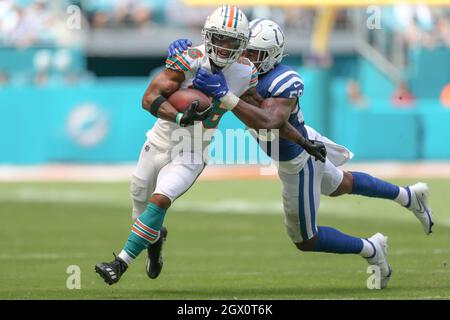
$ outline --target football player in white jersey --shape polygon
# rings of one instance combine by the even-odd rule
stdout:
[[[327,158],[325,163],[312,161],[309,155],[299,146],[281,137],[279,143],[279,155],[273,155],[267,147],[266,150],[279,164],[279,175],[284,185],[283,200],[286,227],[289,235],[297,248],[303,251],[318,251],[334,253],[348,253],[359,254],[367,259],[369,263],[379,265],[382,277],[381,288],[386,287],[392,271],[387,260],[387,238],[378,233],[368,239],[352,237],[330,227],[316,226],[317,214],[319,206],[320,193],[332,196],[338,196],[344,194],[353,194],[394,200],[412,211],[420,221],[426,234],[430,234],[433,224],[431,210],[428,205],[428,187],[422,183],[404,188],[396,186],[361,172],[345,172],[337,167],[351,158],[352,154],[345,148],[322,136],[313,129],[304,125],[304,120],[298,103],[303,91],[303,83],[296,71],[281,63],[283,55],[284,36],[280,27],[272,21],[265,19],[260,19],[250,22],[250,40],[244,55],[250,59],[260,71],[259,82],[256,88],[262,98],[277,98],[277,101],[291,101],[292,111],[289,121],[291,125],[309,139],[323,141],[327,149]],[[208,84],[223,87],[223,77],[219,74],[212,74],[208,72],[200,72],[194,83],[197,88],[214,96],[214,90],[209,89]],[[173,43],[168,50],[169,55],[190,45],[190,40],[182,39]],[[240,109],[236,114],[240,118],[251,117],[251,113],[243,114]]]
[[[190,188],[205,167],[204,149],[209,145],[210,139],[204,142],[204,137],[212,137],[220,119],[227,109],[218,106],[230,106],[239,102],[239,96],[250,98],[256,94],[255,86],[258,82],[257,70],[248,59],[240,57],[248,42],[249,30],[247,18],[241,10],[234,6],[222,6],[214,11],[206,20],[203,31],[204,45],[187,50],[166,60],[166,69],[155,77],[144,94],[142,106],[159,119],[147,135],[147,140],[142,149],[138,163],[132,178],[131,188],[134,222],[131,233],[123,249],[113,261],[100,263],[95,266],[95,270],[109,285],[117,283],[132,261],[144,250],[149,250],[146,266],[147,275],[151,278],[157,278],[163,266],[161,250],[168,231],[163,226],[164,218],[167,210],[175,200]],[[227,89],[222,95],[217,94],[211,108],[199,113],[197,109],[198,102],[193,102],[189,108],[183,113],[178,112],[166,99],[177,90],[191,86],[196,75],[201,70],[218,71],[227,82]],[[307,150],[324,158],[325,146],[307,141],[294,129],[293,139],[306,145]],[[271,129],[279,128],[285,125],[285,120],[273,119],[265,124]],[[268,119],[267,113],[253,106],[247,105],[256,112]]]

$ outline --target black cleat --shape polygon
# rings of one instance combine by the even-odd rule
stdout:
[[[104,280],[104,281],[110,285],[117,283],[125,271],[127,270],[128,266],[122,259],[114,254],[115,259],[108,263],[104,262],[95,265],[95,270]]]
[[[158,277],[161,271],[163,266],[163,262],[162,251],[163,244],[166,240],[168,232],[166,227],[161,227],[160,237],[156,243],[150,244],[148,248],[147,247],[147,252],[148,256],[146,262],[146,272],[149,278],[154,279]]]

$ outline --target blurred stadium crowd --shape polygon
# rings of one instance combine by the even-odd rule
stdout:
[[[0,106],[3,116],[0,121],[5,136],[17,136],[23,141],[34,140],[32,157],[27,143],[15,143],[6,139],[0,147],[4,151],[0,163],[45,163],[49,161],[134,161],[139,145],[130,145],[127,141],[138,141],[149,125],[149,119],[141,115],[140,100],[149,79],[163,67],[167,47],[171,40],[189,37],[196,45],[201,42],[201,29],[207,16],[216,7],[189,7],[179,0],[0,0]],[[371,160],[394,159],[408,161],[420,159],[450,159],[450,148],[442,147],[441,141],[450,140],[450,72],[450,6],[441,7],[422,5],[396,4],[392,6],[374,7],[379,16],[379,27],[370,28],[371,7],[324,8],[320,7],[241,7],[249,19],[270,18],[284,28],[287,38],[284,62],[299,71],[307,86],[302,102],[304,106],[308,122],[320,132],[351,148],[360,159]],[[72,135],[60,134],[67,131],[64,123],[76,110],[81,110],[77,133],[82,137],[104,132],[105,119],[111,119],[111,129],[91,148],[83,148]],[[234,128],[239,126],[230,119],[223,127]],[[35,126],[53,120],[45,129]],[[26,123],[16,127],[16,118]],[[35,104],[45,106],[44,114]],[[402,147],[397,146],[396,139],[401,139]],[[342,123],[350,123],[344,130]],[[386,141],[381,147],[379,140]]]
[[[77,5],[81,10],[84,30],[106,28],[153,28],[167,26],[200,29],[206,17],[215,7],[187,7],[182,0],[62,0],[58,1],[40,0],[0,0],[0,44],[14,46],[21,48],[42,43],[51,43],[63,45],[78,43],[81,39],[74,37],[77,35],[66,27],[66,22],[68,15],[67,8],[71,5]],[[402,33],[411,44],[417,44],[428,46],[443,44],[450,46],[450,7],[429,7],[423,4],[419,5],[398,4],[390,7],[382,7],[382,25]],[[269,17],[283,27],[287,29],[293,28],[304,31],[312,28],[315,15],[318,9],[314,8],[257,6],[243,9],[250,20],[263,17]],[[342,9],[337,14],[335,28],[344,29],[350,27],[349,9]]]
[[[59,81],[61,73],[69,84],[81,78],[88,80],[94,77],[84,67],[72,68],[73,63],[83,64],[82,60],[86,53],[86,38],[97,31],[106,30],[113,33],[120,30],[153,31],[168,28],[176,28],[194,31],[199,33],[206,17],[215,7],[188,7],[181,0],[62,0],[58,1],[42,0],[0,0],[0,54],[6,50],[20,49],[23,55],[24,49],[52,48],[52,52],[39,50],[32,51],[32,73],[4,67],[8,56],[0,56],[5,61],[0,64],[0,86],[13,82],[17,84],[46,84],[50,78]],[[450,7],[431,7],[424,5],[415,5],[400,4],[381,8],[381,23],[383,29],[388,29],[400,35],[408,46],[420,46],[430,48],[437,46],[450,47]],[[320,8],[300,7],[273,7],[260,6],[243,8],[249,19],[269,17],[287,30],[292,30],[303,35],[311,35]],[[355,22],[352,18],[352,9],[345,8],[337,11],[334,20],[333,30],[349,30],[355,27]],[[349,84],[349,96],[365,104],[359,93],[358,84]],[[74,14],[79,14],[80,28],[68,28],[68,18]],[[55,72],[49,74],[50,64]],[[34,77],[29,80],[29,73]]]

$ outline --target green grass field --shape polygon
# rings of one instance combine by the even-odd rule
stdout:
[[[432,192],[431,203],[434,210],[436,224],[433,235],[425,237],[419,223],[410,212],[391,202],[352,196],[337,198],[323,198],[318,223],[336,227],[349,234],[367,237],[378,231],[389,236],[389,258],[394,271],[388,290],[370,290],[366,289],[367,263],[358,256],[309,253],[302,253],[292,245],[285,232],[280,198],[281,184],[277,181],[253,181],[199,182],[175,204],[165,217],[169,235],[165,248],[165,267],[158,280],[148,280],[144,268],[144,254],[132,265],[119,283],[113,286],[107,286],[93,270],[95,263],[111,260],[113,251],[119,253],[129,233],[131,224],[128,183],[0,183],[0,299],[339,299],[396,299],[450,298],[450,219],[449,200],[450,180],[430,180],[429,184]],[[81,269],[81,290],[66,289],[66,270],[69,265],[78,265]],[[402,184],[413,183],[412,179],[395,182]]]

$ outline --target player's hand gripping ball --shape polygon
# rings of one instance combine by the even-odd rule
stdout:
[[[212,110],[212,104],[211,99],[200,91],[193,89],[180,89],[173,93],[168,99],[169,103],[176,109],[183,114],[180,120],[180,126],[184,127],[188,126],[193,125],[195,121],[202,121],[206,119],[210,114]]]

